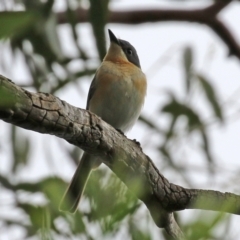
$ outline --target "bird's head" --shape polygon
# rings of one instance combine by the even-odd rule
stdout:
[[[136,66],[140,68],[141,68],[139,59],[137,53],[136,49],[128,42],[127,41],[116,38],[116,37],[110,29],[108,29],[110,41],[110,46],[106,55],[104,59],[105,60],[116,62],[130,62]]]

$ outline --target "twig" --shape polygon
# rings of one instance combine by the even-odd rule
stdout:
[[[218,17],[219,12],[229,4],[232,0],[218,0],[210,6],[200,9],[189,10],[155,9],[138,10],[120,11],[109,11],[108,16],[108,23],[133,24],[140,24],[148,22],[176,21],[180,21],[195,22],[207,25],[223,40],[229,49],[229,55],[235,55],[240,61],[240,46],[235,39],[232,34],[225,25]],[[77,22],[89,22],[88,14],[88,10],[81,8],[76,10]],[[63,24],[68,23],[67,14],[64,12],[58,12],[57,16],[59,24]]]

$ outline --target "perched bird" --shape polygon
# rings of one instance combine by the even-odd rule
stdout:
[[[125,132],[131,128],[137,120],[140,114],[141,109],[143,105],[146,93],[147,84],[145,75],[142,71],[137,53],[134,47],[129,42],[116,38],[112,31],[108,29],[110,40],[110,46],[106,55],[96,73],[89,90],[86,109],[96,114],[109,124],[115,128]],[[92,170],[100,165],[101,163],[96,157],[86,153],[84,153],[75,173],[68,188],[65,193],[60,205],[60,210],[65,211],[72,212],[76,211],[87,181]],[[68,201],[71,205],[67,204]]]

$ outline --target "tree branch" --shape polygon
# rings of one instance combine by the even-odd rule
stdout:
[[[194,22],[204,24],[210,27],[223,41],[229,49],[229,55],[236,56],[240,61],[240,45],[235,39],[232,34],[225,25],[218,17],[218,13],[232,1],[230,0],[218,0],[210,6],[202,9],[190,10],[179,10],[163,9],[165,10],[157,9],[140,10],[118,11],[109,11],[108,16],[108,23],[133,24],[139,24],[149,22],[174,21],[181,21]],[[88,10],[82,8],[76,9],[76,19],[79,23],[82,22],[89,22]],[[57,16],[59,24],[68,23],[68,18],[66,12],[58,12]]]
[[[87,111],[73,106],[50,94],[40,93],[31,93],[23,89],[16,85],[8,79],[0,75],[0,119],[23,128],[41,133],[54,135],[61,138],[91,154],[98,156],[136,195],[139,199],[143,201],[149,210],[157,226],[166,230],[170,235],[176,239],[184,239],[183,234],[175,221],[172,212],[187,209],[202,209],[227,212],[240,215],[240,196],[230,193],[222,193],[215,191],[189,189],[170,183],[159,171],[148,156],[143,153],[139,145],[134,141],[128,139],[93,113]]]

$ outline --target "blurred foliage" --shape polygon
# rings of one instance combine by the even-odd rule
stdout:
[[[90,0],[90,9],[89,7],[90,20],[92,25],[93,31],[96,41],[96,43],[100,59],[102,60],[104,57],[106,52],[105,47],[105,24],[107,23],[108,5],[109,0],[101,0],[97,1],[93,0]]]
[[[186,93],[182,100],[177,99],[174,93],[168,90],[166,93],[169,100],[160,110],[163,113],[167,114],[171,116],[171,120],[169,122],[169,127],[164,131],[163,135],[165,140],[161,146],[159,146],[159,150],[162,155],[172,166],[177,167],[174,163],[174,161],[171,155],[174,151],[175,146],[174,142],[182,138],[183,132],[184,132],[186,136],[190,136],[192,134],[198,135],[201,139],[200,148],[205,156],[209,164],[209,170],[213,170],[212,166],[214,158],[211,152],[211,148],[210,143],[208,132],[208,127],[209,123],[202,119],[202,115],[200,110],[198,110],[197,106],[192,104],[192,96],[196,94],[196,90],[203,92],[205,97],[205,101],[209,104],[212,110],[212,115],[216,120],[222,123],[224,119],[222,109],[220,105],[216,94],[214,88],[211,83],[206,77],[199,73],[194,69],[194,65],[193,60],[194,60],[193,51],[190,47],[186,47],[183,51],[183,59],[182,59],[184,71],[185,79],[185,87]],[[179,131],[178,122],[182,122],[182,118],[187,119],[185,127],[181,127],[181,131]]]
[[[0,38],[15,37],[18,35],[20,35],[25,31],[31,27],[31,23],[37,20],[37,16],[34,14],[30,12],[2,12],[0,13],[1,25],[0,34]]]
[[[12,145],[13,161],[12,170],[14,174],[16,172],[16,168],[22,166],[26,165],[29,159],[30,140],[22,134],[18,132],[20,132],[16,126],[11,126],[11,130],[12,134],[11,138],[12,140]]]
[[[149,219],[148,212],[142,213],[142,205],[113,174],[105,169],[94,171],[87,185],[83,202],[87,207],[73,215],[58,211],[58,204],[68,184],[59,177],[49,177],[33,182],[19,182],[17,176],[19,171],[30,164],[30,154],[33,147],[29,138],[13,125],[10,130],[12,155],[13,162],[10,173],[6,175],[0,175],[1,189],[13,195],[14,201],[9,203],[7,207],[9,211],[17,211],[21,210],[22,214],[20,220],[10,216],[6,217],[0,215],[0,229],[9,229],[13,226],[18,226],[25,230],[25,239],[32,237],[39,239],[107,239],[114,238],[122,232],[123,225],[128,239],[147,240],[153,239],[149,226],[155,224]],[[54,0],[12,0],[13,10],[19,8],[24,11],[6,11],[0,13],[0,38],[3,43],[10,43],[12,54],[21,53],[31,77],[31,81],[28,86],[35,90],[53,93],[65,88],[70,84],[81,88],[81,81],[83,77],[92,76],[95,72],[106,51],[105,44],[105,26],[107,19],[109,0],[97,1],[89,0],[89,18],[98,53],[99,59],[94,67],[88,64],[94,58],[90,57],[81,42],[82,36],[77,29],[79,25],[76,21],[75,9],[82,6],[82,1],[67,1],[66,11],[69,21],[70,34],[75,52],[74,56],[63,52],[61,45],[59,28],[53,8]],[[203,93],[204,98],[211,110],[211,118],[220,123],[224,123],[224,114],[214,87],[208,77],[194,69],[194,50],[189,46],[184,49],[182,58],[184,77],[185,96],[181,98],[171,91],[166,91],[167,102],[159,111],[162,115],[170,117],[169,126],[161,127],[150,118],[142,116],[140,119],[145,126],[156,133],[164,140],[156,144],[160,155],[172,169],[186,177],[184,173],[187,169],[177,164],[175,153],[177,142],[185,136],[198,135],[200,140],[199,147],[205,157],[206,163],[210,166],[214,163],[208,131],[208,122],[202,117],[201,112],[193,103],[192,99],[196,91]],[[178,218],[180,225],[184,227],[189,239],[214,239],[214,230],[222,220],[229,221],[222,215],[217,215],[206,223],[206,215],[201,215],[189,224],[184,225]],[[79,160],[80,150],[73,147],[70,151],[66,149],[67,155],[75,165]],[[40,204],[33,200],[40,192],[45,200]],[[78,62],[79,69],[72,70],[71,65]],[[10,104],[12,100],[5,96],[6,102],[0,104]],[[169,239],[167,235],[159,233],[163,239]],[[92,228],[96,229],[98,236],[93,234]],[[179,125],[184,121],[184,125],[179,131]],[[27,196],[27,200],[22,200],[22,195]],[[189,187],[192,182],[187,180]]]
[[[215,237],[214,227],[215,228],[222,227],[222,221],[225,221],[226,226],[229,221],[230,223],[230,217],[226,215],[228,214],[218,213],[210,214],[206,214],[206,212],[203,212],[199,214],[197,221],[195,221],[195,220],[188,224],[184,227],[187,234],[187,239],[191,240],[200,239],[206,240],[211,239],[225,239],[225,237],[224,236],[220,237]]]

